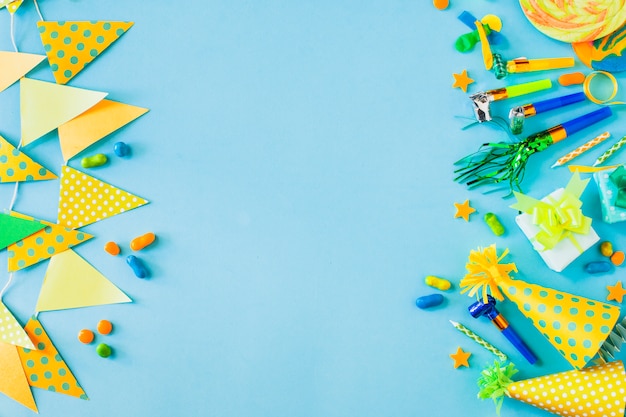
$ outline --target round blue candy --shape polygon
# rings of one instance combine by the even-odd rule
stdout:
[[[124,157],[129,155],[130,153],[130,148],[126,143],[122,142],[116,142],[114,146],[114,153],[119,157]]]

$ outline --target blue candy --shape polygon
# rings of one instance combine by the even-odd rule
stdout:
[[[132,269],[137,278],[144,278],[148,277],[148,271],[144,264],[140,259],[133,255],[129,255],[126,259],[127,263]]]
[[[440,294],[433,294],[420,297],[416,300],[416,306],[420,308],[420,309],[424,309],[440,305],[444,300],[444,296]]]
[[[124,157],[129,155],[130,153],[130,148],[126,143],[122,142],[116,142],[114,146],[114,153],[119,157]]]
[[[584,268],[587,273],[594,274],[602,273],[610,271],[612,269],[612,265],[610,262],[604,261],[593,261],[595,262],[590,262],[586,264]]]

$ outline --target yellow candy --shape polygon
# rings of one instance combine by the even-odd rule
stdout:
[[[451,282],[445,279],[430,275],[425,277],[425,283],[430,286],[436,288],[440,290],[447,290],[451,288]]]
[[[611,242],[607,241],[605,241],[601,243],[600,247],[600,251],[603,256],[610,257],[613,255],[613,248]]]
[[[156,238],[155,233],[150,232],[135,238],[130,242],[130,246],[133,251],[138,251],[148,246],[154,242]]]

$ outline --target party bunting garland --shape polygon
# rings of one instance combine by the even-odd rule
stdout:
[[[133,302],[126,294],[71,248],[92,238],[91,234],[73,229],[145,205],[148,201],[67,166],[63,166],[59,202],[59,224],[37,220],[32,217],[12,211],[18,182],[56,179],[55,174],[26,155],[21,149],[58,128],[59,142],[65,162],[98,141],[146,113],[147,109],[104,99],[107,93],[61,85],[68,82],[118,39],[132,26],[133,22],[88,21],[70,22],[45,22],[35,1],[35,6],[41,19],[37,26],[56,84],[23,77],[43,61],[46,56],[18,52],[13,33],[13,16],[24,0],[0,0],[0,9],[6,7],[11,15],[11,38],[16,52],[0,51],[0,93],[20,79],[20,114],[22,130],[20,144],[16,147],[0,136],[0,183],[16,183],[14,195],[8,214],[0,212],[0,250],[8,248],[9,281],[0,292],[0,392],[32,410],[38,412],[30,387],[35,387],[84,399],[88,399],[84,391],[57,350],[37,317],[33,316],[23,328],[1,299],[12,279],[12,273],[45,260],[50,259],[36,305],[36,312]]]

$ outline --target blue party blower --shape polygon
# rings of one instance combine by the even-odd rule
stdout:
[[[513,345],[528,361],[530,364],[534,364],[537,360],[536,356],[533,353],[500,313],[499,313],[495,307],[496,301],[491,295],[488,295],[488,302],[484,303],[481,299],[477,301],[468,307],[468,309],[473,318],[484,316],[488,317],[501,332]]]

